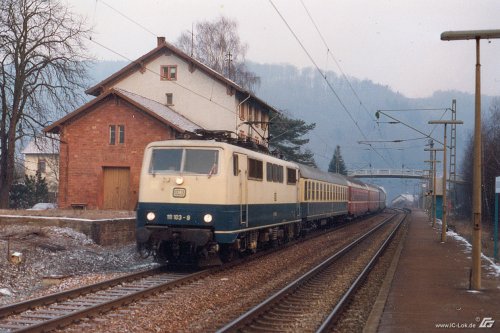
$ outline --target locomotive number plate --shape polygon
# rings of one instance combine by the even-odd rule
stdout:
[[[186,195],[186,189],[184,188],[174,188],[173,191],[173,197],[178,198],[184,198]]]

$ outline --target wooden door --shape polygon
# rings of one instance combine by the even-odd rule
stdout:
[[[130,169],[128,168],[105,167],[103,170],[104,193],[103,198],[103,209],[120,210],[129,210],[129,195],[130,191],[129,187],[130,175]]]

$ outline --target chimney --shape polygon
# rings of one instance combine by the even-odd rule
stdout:
[[[167,43],[166,42],[165,37],[157,37],[157,45],[158,47],[163,45]]]

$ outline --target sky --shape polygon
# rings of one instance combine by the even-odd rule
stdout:
[[[363,80],[366,79],[384,85],[408,97],[427,97],[440,90],[456,90],[473,93],[475,85],[474,73],[476,58],[474,41],[441,41],[440,36],[443,31],[466,30],[500,29],[498,18],[500,11],[500,1],[494,0],[140,0],[65,0],[72,11],[86,18],[88,24],[94,27],[91,39],[97,43],[89,41],[89,50],[99,60],[133,60],[148,52],[156,46],[156,36],[165,36],[168,42],[174,43],[182,32],[190,30],[196,22],[207,20],[212,21],[224,15],[238,22],[238,30],[241,40],[248,44],[247,59],[258,63],[291,64],[300,68],[315,66],[312,61],[324,71],[330,70]],[[500,94],[500,39],[481,41],[481,93],[495,96]]]

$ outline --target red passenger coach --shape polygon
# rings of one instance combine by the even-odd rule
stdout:
[[[369,184],[367,185],[368,189],[369,196],[368,209],[369,213],[373,213],[379,211],[380,207],[380,195],[379,188],[373,185]]]
[[[386,192],[382,187],[371,184],[367,184],[359,180],[349,177],[347,178],[348,186],[348,213],[350,217],[355,217],[371,213],[375,213],[384,209],[385,208]]]
[[[364,183],[360,181],[353,178],[348,178],[349,193],[348,198],[348,214],[353,217],[354,217],[366,214],[369,212],[369,191],[368,186]]]

